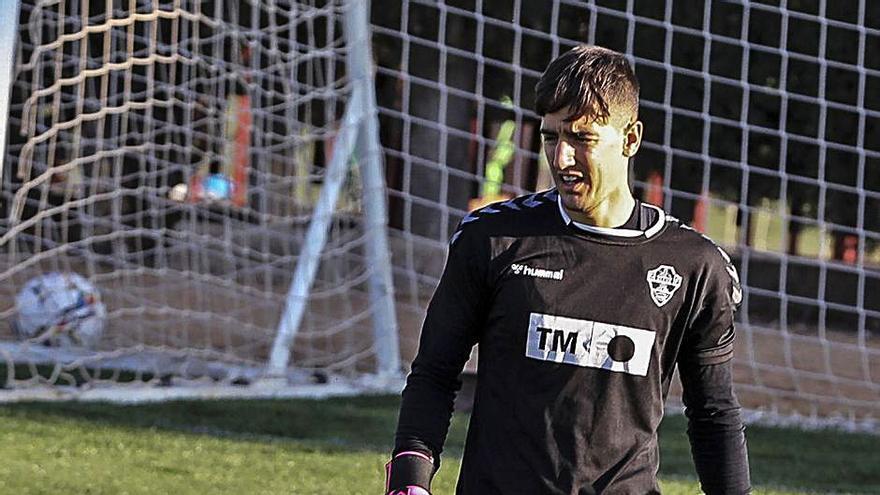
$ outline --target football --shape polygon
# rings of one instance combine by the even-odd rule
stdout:
[[[28,281],[16,297],[17,314],[14,327],[17,336],[23,340],[31,340],[48,346],[65,347],[92,347],[97,344],[103,331],[106,315],[106,310],[96,287],[83,277],[75,273],[63,273],[53,272],[35,277]]]

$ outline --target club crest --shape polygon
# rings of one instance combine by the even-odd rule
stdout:
[[[678,275],[673,267],[668,265],[661,265],[648,271],[646,279],[648,284],[651,298],[658,307],[664,306],[672,297],[681,285],[682,277]]]

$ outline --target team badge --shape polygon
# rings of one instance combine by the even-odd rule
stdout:
[[[681,285],[682,281],[682,277],[676,273],[674,267],[667,265],[661,265],[653,269],[648,271],[646,279],[648,284],[651,298],[658,307],[664,306],[672,297]]]

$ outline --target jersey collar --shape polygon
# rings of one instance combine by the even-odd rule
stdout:
[[[651,208],[657,211],[658,215],[656,221],[645,230],[600,227],[585,224],[574,221],[569,215],[565,209],[562,202],[561,195],[557,195],[557,203],[560,214],[565,224],[586,232],[607,236],[627,238],[631,238],[642,237],[649,238],[657,234],[662,228],[666,220],[665,212],[660,208],[650,204],[642,203],[642,207]]]

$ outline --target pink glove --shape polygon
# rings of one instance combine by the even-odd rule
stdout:
[[[403,490],[398,490],[389,492],[388,495],[432,495],[428,491],[420,487],[416,486],[407,486],[405,491]]]

